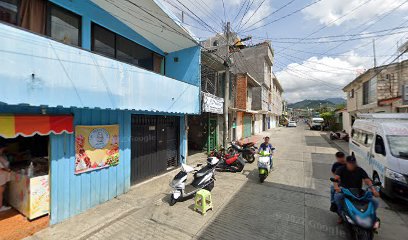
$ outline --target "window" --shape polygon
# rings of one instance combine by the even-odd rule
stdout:
[[[354,89],[352,89],[349,93],[349,98],[354,98]]]
[[[108,57],[114,58],[127,63],[141,67],[145,69],[153,71],[160,74],[164,74],[164,57],[136,43],[135,43],[128,39],[114,33],[96,24],[92,24],[92,51],[99,53]]]
[[[375,148],[375,152],[377,153],[385,156],[386,154],[384,142],[382,137],[378,135],[376,137]]]
[[[18,0],[0,0],[0,21],[3,21],[11,24],[18,25]]]
[[[52,4],[50,4],[48,8],[47,35],[56,40],[63,43],[72,45],[77,46],[81,46],[81,17],[75,14],[64,9]]]
[[[363,105],[364,105],[375,102],[375,98],[377,93],[377,82],[376,78],[374,78],[364,83],[363,84]]]
[[[135,65],[139,66],[146,69],[153,70],[153,52],[123,37],[116,35],[116,59]]]
[[[115,52],[115,34],[112,32],[108,30],[97,25],[93,24],[92,27],[92,51],[99,53],[108,57],[114,58],[116,57]]]
[[[391,154],[395,157],[404,159],[408,159],[408,136],[398,135],[392,135],[387,137],[389,146],[390,148]]]

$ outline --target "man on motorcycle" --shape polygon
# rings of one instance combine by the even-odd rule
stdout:
[[[372,185],[372,181],[371,180],[363,169],[357,165],[356,158],[353,156],[348,156],[346,159],[346,165],[338,168],[335,173],[334,179],[338,181],[333,182],[335,192],[334,199],[338,210],[338,214],[341,215],[342,207],[342,203],[344,196],[341,191],[340,187],[342,187],[350,189],[354,188],[361,189],[362,187],[362,182],[371,187],[370,189],[375,197],[379,197],[379,193],[376,190]],[[372,202],[376,210],[379,204],[376,199],[371,198],[367,200]],[[340,217],[337,223],[342,223],[342,218]]]
[[[260,146],[258,152],[259,154],[261,151],[265,151],[271,153],[273,152],[273,148],[271,144],[269,143],[269,139],[270,139],[267,135],[264,139],[264,141]],[[273,161],[272,163],[272,155],[268,156],[270,157],[270,166],[272,170]]]
[[[336,176],[336,174],[335,173],[338,168],[344,166],[346,163],[346,157],[344,153],[342,152],[338,152],[335,154],[336,162],[332,165],[331,172],[334,175],[332,176]],[[334,201],[334,195],[335,193],[334,186],[333,183],[330,187],[330,197],[331,205],[330,210],[334,212],[338,211],[337,210],[336,205]]]

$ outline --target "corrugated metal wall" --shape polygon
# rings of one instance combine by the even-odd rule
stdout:
[[[51,225],[73,216],[99,204],[107,201],[129,190],[130,186],[130,157],[131,115],[129,111],[106,110],[72,109],[75,116],[74,125],[87,125],[116,124],[120,124],[120,163],[116,166],[77,175],[74,174],[75,154],[74,134],[51,135],[51,214]]]

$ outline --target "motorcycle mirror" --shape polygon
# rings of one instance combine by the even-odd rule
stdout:
[[[203,165],[203,164],[200,163],[195,166],[198,167],[199,167]]]
[[[332,177],[331,179],[330,177],[330,181],[333,182],[338,182],[338,180],[336,180],[336,179]]]
[[[374,181],[373,186],[381,186],[382,185],[381,182],[375,182]]]

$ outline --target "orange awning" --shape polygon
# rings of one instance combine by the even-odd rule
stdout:
[[[18,136],[22,136],[27,137],[32,136],[36,134],[41,135],[49,135],[50,133],[59,134],[66,133],[73,134],[73,116],[69,115],[58,115],[54,116],[44,115],[0,115],[0,136],[4,138],[14,138]]]

